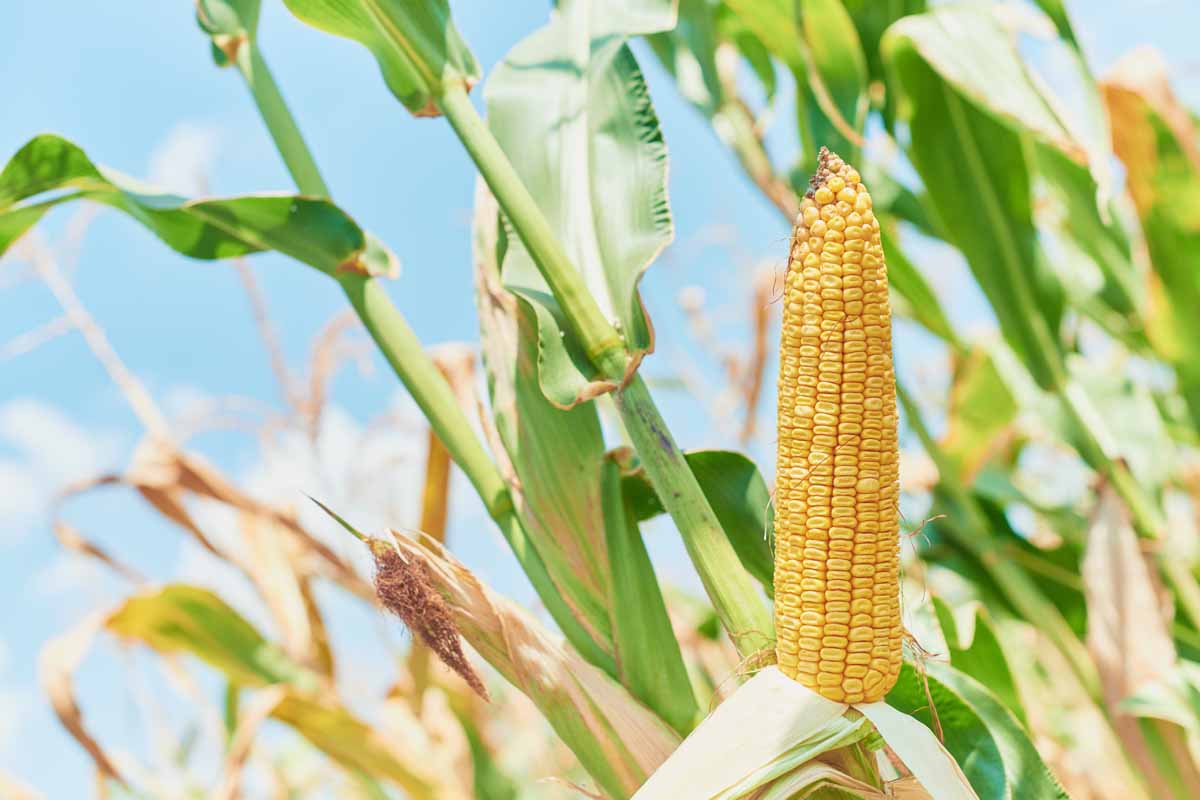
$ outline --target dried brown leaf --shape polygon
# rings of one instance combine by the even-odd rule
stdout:
[[[266,299],[246,258],[235,258],[234,264],[245,292],[250,303],[253,317],[259,337],[262,341],[281,394],[289,406],[294,408],[299,405],[298,394],[281,345],[278,331],[270,319]],[[197,3],[197,8],[203,8],[203,4]]]
[[[429,348],[429,354],[435,365],[447,380],[462,410],[469,415],[474,412],[478,404],[476,388],[476,350],[471,344],[460,342],[447,342]]]
[[[288,535],[294,537],[323,563],[330,577],[364,599],[373,597],[373,590],[349,565],[328,546],[299,525],[292,514],[266,505],[244,493],[198,456],[183,453],[169,441],[156,437],[148,437],[139,445],[130,468],[123,477],[124,482],[134,486],[163,513],[202,540],[202,545],[207,541],[183,505],[184,496],[188,494],[222,503],[242,512],[259,515],[275,520]],[[230,559],[229,554],[223,554],[209,543],[207,547],[220,557]]]
[[[896,800],[932,800],[931,796],[914,776],[909,775],[890,782],[885,786],[886,795]]]
[[[1141,548],[1122,501],[1111,486],[1105,485],[1101,490],[1098,503],[1089,527],[1082,571],[1088,618],[1087,644],[1099,668],[1106,698],[1115,703],[1136,692],[1146,684],[1169,679],[1176,655],[1169,627],[1172,615],[1156,571]]]
[[[419,529],[440,542],[445,542],[448,508],[449,479],[451,462],[449,453],[435,432],[431,428],[428,433],[425,471]]]
[[[315,438],[326,403],[328,382],[345,363],[362,349],[346,340],[346,334],[357,326],[357,318],[352,309],[347,309],[328,321],[314,339],[309,359],[308,391],[298,404],[311,438]]]
[[[296,661],[325,676],[332,677],[333,665],[323,621],[308,586],[307,573],[298,544],[287,532],[275,517],[242,511],[238,516],[242,538],[248,548],[244,567],[276,622],[284,650]]]
[[[44,646],[40,655],[38,669],[39,681],[57,716],[69,733],[88,753],[101,776],[124,783],[124,779],[108,755],[86,728],[82,713],[76,701],[73,681],[74,673],[89,651],[96,635],[104,626],[109,612],[105,611],[90,616],[73,629],[51,640]]]
[[[1170,84],[1169,68],[1161,53],[1152,47],[1144,46],[1135,49],[1119,60],[1100,85],[1112,122],[1115,150],[1126,164],[1139,164],[1139,169],[1129,171],[1130,190],[1140,209],[1153,205],[1153,198],[1146,195],[1149,185],[1138,176],[1153,176],[1156,151],[1153,133],[1145,129],[1141,114],[1137,110],[1144,101],[1167,123],[1195,169],[1200,170],[1200,143],[1195,124],[1187,108],[1174,93]]]
[[[757,424],[757,410],[761,396],[768,350],[768,336],[772,312],[771,299],[775,277],[772,269],[758,271],[754,280],[751,304],[751,315],[753,331],[753,347],[749,358],[743,367],[743,385],[745,416],[740,436],[741,443],[745,445],[753,439]]]
[[[1149,557],[1141,548],[1122,501],[1111,486],[1103,486],[1088,532],[1082,572],[1088,615],[1087,645],[1098,668],[1102,692],[1117,734],[1151,786],[1155,796],[1171,797],[1170,782],[1160,773],[1142,733],[1139,718],[1121,710],[1120,703],[1150,683],[1171,682],[1177,659],[1170,628],[1172,613],[1168,598]],[[1176,745],[1185,753],[1182,730],[1169,723],[1154,721],[1169,746]],[[1200,773],[1189,758],[1182,758],[1174,765],[1191,785],[1200,786]]]
[[[136,584],[144,583],[145,579],[137,570],[125,564],[109,554],[105,549],[87,539],[73,526],[60,520],[55,520],[52,527],[57,540],[64,548],[101,562],[122,577]]]
[[[252,499],[200,459],[179,450],[171,441],[149,436],[136,449],[130,468],[122,475],[106,474],[69,486],[59,497],[58,504],[77,494],[104,485],[130,486],[169,520],[190,533],[208,552],[240,569],[253,583],[278,625],[285,649],[291,657],[326,677],[333,677],[333,658],[323,620],[311,592],[310,582],[315,566],[349,590],[366,599],[374,600],[374,590],[351,566],[297,523],[293,514]],[[224,504],[237,512],[246,552],[227,552],[209,539],[184,504],[190,495]],[[59,521],[54,528],[63,544],[97,558],[133,580],[137,574],[76,534],[71,527]]]
[[[335,673],[335,663],[334,652],[320,608],[316,601],[313,589],[313,578],[307,574],[298,574],[298,580],[300,591],[305,607],[311,644],[312,660],[310,666],[320,674],[333,678]]]

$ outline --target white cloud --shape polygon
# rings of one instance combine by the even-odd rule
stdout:
[[[41,508],[39,486],[38,482],[25,466],[18,461],[0,460],[0,486],[4,487],[0,495],[0,530],[6,527],[4,520],[16,525],[18,520],[27,520],[35,515]]]
[[[39,600],[38,605],[46,611],[53,630],[59,630],[89,611],[112,606],[130,590],[130,585],[94,559],[58,548],[29,575],[27,582],[28,591]]]
[[[182,122],[175,125],[160,144],[155,148],[150,157],[149,180],[158,186],[182,195],[195,195],[207,193],[208,176],[219,149],[220,135],[216,128],[191,122]]]
[[[107,571],[95,560],[70,551],[60,553],[32,577],[31,588],[40,596],[55,598],[65,595],[76,596],[83,591],[91,592],[99,583],[107,578]]]
[[[0,447],[12,452],[0,458],[0,542],[21,538],[47,508],[53,496],[66,484],[93,476],[113,464],[120,451],[123,438],[112,431],[90,430],[77,424],[55,407],[32,399],[17,399],[0,406]]]
[[[32,399],[16,399],[0,407],[0,437],[25,454],[29,467],[46,479],[62,482],[74,480],[98,472],[114,455],[116,442],[112,434],[92,432],[73,422],[55,407]]]
[[[10,685],[0,684],[0,757],[8,758],[11,754],[16,732],[22,729],[25,723],[25,718],[31,706],[31,691],[20,691]],[[10,661],[9,647],[5,639],[0,639],[0,677],[7,671]]]
[[[326,407],[315,439],[299,428],[285,428],[264,439],[255,461],[239,475],[230,476],[242,490],[272,505],[297,509],[304,527],[367,575],[370,568],[370,554],[305,497],[305,493],[319,499],[366,532],[377,533],[385,527],[413,527],[419,519],[427,430],[416,409],[405,397],[391,411],[388,425],[362,424],[339,406]],[[238,571],[187,539],[172,573],[175,579],[211,588],[268,635],[272,629],[266,610],[249,582]],[[236,511],[217,502],[204,501],[188,504],[195,521],[216,546],[241,555],[244,547]],[[185,393],[178,396],[190,403],[204,403],[203,395]]]
[[[33,698],[29,692],[6,687],[0,687],[0,753],[7,757],[13,753],[18,732],[24,729],[26,724],[26,718],[32,706]]]
[[[259,496],[276,503],[294,506],[300,511],[302,522],[341,553],[360,552],[361,547],[352,547],[348,536],[303,496],[308,494],[322,501],[366,532],[376,533],[385,527],[413,527],[418,525],[426,445],[426,426],[411,402],[406,397],[392,408],[388,424],[362,424],[340,407],[328,406],[322,416],[320,428],[314,442],[301,430],[285,430],[266,447],[259,462],[248,471],[244,485]]]

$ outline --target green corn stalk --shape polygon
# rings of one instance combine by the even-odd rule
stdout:
[[[514,507],[507,483],[477,437],[443,375],[425,351],[414,331],[376,279],[358,272],[341,272],[336,279],[367,330],[457,464],[475,488],[487,510],[509,544],[538,595],[568,640],[590,661],[614,676],[617,668],[611,654],[599,645],[577,620],[548,574],[544,562],[528,539]],[[237,30],[235,62],[288,169],[301,192],[318,196],[330,196],[328,189],[273,76],[254,41],[252,26]]]
[[[509,159],[467,96],[477,65],[449,19],[448,5],[442,0],[401,4],[392,0],[358,0],[348,3],[333,3],[328,0],[286,0],[290,10],[305,22],[334,34],[359,41],[374,53],[389,89],[412,112],[423,115],[439,111],[446,118],[477,167],[552,292],[576,340],[601,379],[620,387],[614,394],[621,417],[653,483],[675,523],[721,621],[743,655],[755,654],[769,643],[772,628],[770,616],[755,583],[744,570],[643,381],[633,367],[622,337],[604,314]]]

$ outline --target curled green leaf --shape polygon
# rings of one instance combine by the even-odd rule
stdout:
[[[349,271],[372,275],[395,275],[399,265],[393,253],[366,232],[342,210],[325,199],[279,193],[266,193],[225,198],[188,199],[165,191],[92,162],[82,149],[64,138],[47,134],[32,139],[11,158],[0,175],[0,256],[53,207],[72,200],[86,199],[119,209],[137,220],[178,253],[199,259],[220,259],[274,250],[331,275]]]
[[[388,88],[416,116],[438,116],[437,99],[449,84],[471,86],[479,78],[479,67],[472,53],[453,25],[446,0],[284,0],[292,13],[307,24],[335,35],[358,41],[369,49],[375,57]]]

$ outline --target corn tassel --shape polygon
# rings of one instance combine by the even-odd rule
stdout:
[[[850,703],[878,701],[895,684],[901,665],[902,632],[898,577],[899,538],[897,417],[886,265],[871,200],[857,171],[822,147],[818,169],[801,204],[791,246],[786,284],[779,378],[774,587],[778,667],[784,673],[831,700]]]

